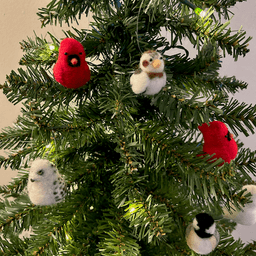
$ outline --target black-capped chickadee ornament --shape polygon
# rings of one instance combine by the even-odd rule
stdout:
[[[42,206],[45,205],[50,205],[55,204],[61,202],[64,198],[66,194],[66,185],[64,180],[61,176],[56,168],[52,163],[45,159],[37,159],[32,163],[29,174],[28,183],[28,194],[30,199],[33,204]]]
[[[213,219],[209,214],[205,213],[200,213],[198,214],[197,214],[192,223],[187,227],[186,232],[186,242],[190,249],[197,253],[202,255],[206,255],[210,253],[215,249],[219,242],[220,236],[216,228],[216,224]]]
[[[239,224],[244,225],[254,225],[256,222],[256,185],[246,185],[242,187],[242,190],[246,189],[248,191],[246,191],[242,194],[246,194],[250,192],[252,195],[250,199],[252,200],[252,203],[248,203],[243,207],[241,211],[237,210],[236,212],[235,206],[230,203],[230,206],[233,208],[230,208],[231,212],[228,211],[224,206],[223,210],[224,214],[223,217],[229,219],[230,219]]]
[[[133,92],[136,94],[144,93],[146,95],[153,95],[158,93],[166,84],[166,74],[164,70],[164,62],[163,58],[161,54],[153,50],[150,50],[143,53],[140,59],[140,62],[139,69],[136,70],[130,78],[130,83],[132,87]]]

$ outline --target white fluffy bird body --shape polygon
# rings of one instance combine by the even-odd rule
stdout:
[[[134,72],[134,73],[130,78],[130,83],[132,87],[133,92],[137,94],[143,93],[146,95],[153,95],[159,92],[166,84],[166,74],[164,71],[164,61],[162,55],[156,51],[150,50],[142,54],[140,61],[140,65],[139,69]]]
[[[212,220],[214,222],[209,224],[209,227],[207,225],[207,223],[202,224],[202,219],[201,222],[202,225],[198,224],[200,223],[199,219],[196,217],[191,224],[187,227],[186,232],[186,242],[190,249],[197,253],[202,255],[206,255],[210,253],[215,249],[219,242],[220,236],[218,231],[217,231],[215,222]],[[203,228],[202,226],[207,227],[207,228]],[[196,232],[199,231],[198,233]]]
[[[64,180],[61,176],[56,168],[52,163],[47,160],[43,159],[36,159],[32,164],[30,170],[28,181],[28,194],[30,199],[33,204],[38,205],[50,205],[55,204],[62,201],[66,194],[66,185]]]
[[[250,192],[252,194],[251,201],[252,199],[252,203],[245,204],[245,205],[240,212],[239,210],[237,211],[235,210],[235,206],[230,203],[230,206],[234,209],[231,209],[231,214],[224,206],[223,210],[224,214],[223,217],[226,218],[230,219],[239,224],[244,225],[254,225],[256,222],[256,185],[246,185],[242,187],[242,190],[246,189],[248,190],[243,193],[246,194]]]

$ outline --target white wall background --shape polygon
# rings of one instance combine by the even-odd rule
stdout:
[[[23,53],[20,47],[19,42],[28,37],[33,37],[35,30],[38,35],[46,36],[47,31],[60,38],[63,37],[62,29],[67,30],[66,25],[61,28],[51,26],[41,29],[41,24],[36,14],[38,8],[45,7],[51,0],[37,0],[33,1],[23,0],[0,0],[0,6],[1,10],[0,17],[0,35],[1,33],[0,47],[1,51],[0,56],[0,84],[4,83],[6,75],[19,67],[18,63]],[[254,38],[250,43],[250,53],[244,58],[240,57],[236,63],[231,57],[227,57],[223,61],[220,75],[224,75],[231,76],[235,75],[237,79],[245,81],[249,83],[248,89],[238,93],[234,96],[241,102],[242,101],[249,103],[256,104],[256,66],[255,62],[256,58],[256,43]],[[233,30],[238,30],[242,24],[247,34],[256,37],[256,0],[249,0],[246,2],[237,4],[232,10],[235,15],[230,23]],[[0,89],[0,129],[11,125],[16,119],[20,112],[21,105],[13,106],[6,98]],[[235,238],[241,237],[245,241],[252,239],[256,240],[256,225],[250,227],[239,225],[234,233]],[[5,170],[1,167],[0,172],[0,185],[7,184],[17,173],[9,169]],[[242,135],[238,138],[244,142],[245,146],[250,148],[256,151],[256,134],[247,138]],[[80,27],[85,28],[88,26],[88,19],[84,18],[80,23]],[[4,155],[4,151],[0,151],[0,155]]]
[[[242,24],[244,29],[248,34],[254,38],[249,42],[249,47],[250,51],[245,58],[239,58],[237,62],[233,61],[232,57],[226,57],[223,61],[221,70],[220,75],[224,75],[231,76],[235,75],[237,79],[245,81],[249,84],[247,90],[235,94],[235,98],[244,103],[256,105],[256,78],[255,74],[256,70],[256,63],[255,65],[256,55],[256,0],[249,0],[243,3],[239,3],[231,10],[235,15],[231,21],[231,29],[238,30]],[[252,226],[244,226],[237,223],[237,229],[233,232],[233,236],[237,239],[239,237],[244,241],[256,240],[256,224]],[[240,134],[239,139],[246,145],[244,146],[253,149],[251,150],[256,150],[256,134],[248,137]]]

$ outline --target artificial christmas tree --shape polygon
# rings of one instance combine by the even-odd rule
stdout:
[[[221,24],[220,17],[229,18],[228,8],[234,6],[238,1],[214,0],[202,2],[198,0],[190,1],[166,0],[80,1],[52,0],[47,7],[39,10],[38,14],[43,26],[55,22],[71,22],[90,12],[94,14],[90,29],[65,31],[63,37],[74,38],[84,46],[91,74],[90,81],[80,88],[72,89],[61,86],[54,78],[52,69],[58,59],[58,49],[61,39],[50,35],[50,41],[38,37],[20,42],[25,53],[19,64],[26,66],[10,73],[1,88],[12,104],[23,102],[22,113],[13,127],[6,127],[0,135],[0,147],[10,151],[9,158],[0,157],[0,165],[20,170],[20,175],[8,185],[1,187],[0,191],[4,198],[0,205],[0,227],[1,231],[0,250],[2,255],[180,255],[197,255],[186,243],[186,229],[198,213],[207,213],[213,217],[220,240],[210,255],[255,255],[255,242],[246,245],[233,239],[231,233],[236,223],[222,217],[224,206],[230,213],[240,210],[245,203],[250,203],[250,194],[241,189],[243,185],[253,183],[251,175],[255,175],[255,154],[238,142],[238,154],[229,164],[220,158],[216,160],[213,155],[197,156],[203,153],[203,139],[198,129],[202,124],[217,121],[223,122],[235,137],[241,132],[247,135],[254,132],[256,124],[256,106],[248,105],[229,98],[229,94],[245,89],[248,85],[231,77],[220,77],[218,71],[221,66],[220,59],[228,53],[236,59],[247,54],[249,38],[242,29],[233,34],[227,23]],[[53,205],[42,206],[32,204],[27,193],[27,188],[30,166],[36,158],[45,159],[54,163],[67,182],[67,193],[65,200]],[[130,84],[130,78],[139,65],[141,54],[149,49],[159,52],[165,60],[166,85],[155,95],[134,94]],[[187,38],[198,51],[197,57],[191,60],[183,42]],[[28,238],[23,238],[18,235],[32,227],[33,234]],[[170,32],[171,40],[167,40],[161,33],[164,29]],[[180,49],[185,52],[172,54],[173,49]],[[203,14],[201,10],[211,8]]]

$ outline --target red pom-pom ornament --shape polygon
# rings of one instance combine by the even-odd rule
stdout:
[[[76,40],[72,38],[67,38],[62,40],[60,44],[58,59],[53,69],[54,79],[55,77],[56,81],[63,85],[64,87],[76,89],[86,84],[90,79],[90,71],[87,63],[85,60],[86,55],[83,47],[81,43]]]
[[[234,159],[236,157],[238,150],[238,148],[233,136],[228,130],[228,129],[224,123],[220,121],[214,121],[209,123],[209,126],[207,123],[203,123],[202,125],[198,127],[201,132],[202,132],[204,140],[203,151],[208,154],[210,155],[215,154],[211,159],[217,158],[221,158],[226,162],[230,163],[230,161]]]

